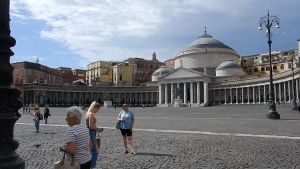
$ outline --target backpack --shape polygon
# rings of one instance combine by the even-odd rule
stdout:
[[[43,116],[39,111],[38,114],[39,120],[43,120]]]

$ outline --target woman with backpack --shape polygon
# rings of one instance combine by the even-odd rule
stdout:
[[[35,123],[35,127],[36,129],[35,133],[39,133],[39,130],[40,120],[44,119],[43,118],[42,114],[40,113],[39,106],[37,105],[33,108],[34,112],[34,113],[31,115],[35,118],[33,119]]]

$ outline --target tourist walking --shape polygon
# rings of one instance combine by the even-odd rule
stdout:
[[[76,106],[74,106],[67,109],[67,115],[66,120],[68,124],[70,127],[67,131],[66,140],[66,144],[62,147],[60,147],[60,151],[62,151],[66,153],[66,160],[72,160],[79,161],[80,165],[80,169],[90,169],[91,162],[90,155],[90,140],[89,131],[87,127],[82,125],[80,125],[81,121],[81,117],[82,117],[80,108]]]
[[[29,105],[25,105],[25,112],[26,114],[30,114],[30,110]]]
[[[92,102],[86,114],[86,122],[87,128],[89,128],[90,139],[92,144],[91,153],[92,156],[91,161],[91,168],[95,168],[96,166],[97,158],[99,153],[96,144],[96,136],[97,132],[103,132],[103,128],[98,128],[96,125],[97,119],[96,121],[95,115],[100,109],[101,105],[95,101],[93,102]]]
[[[46,105],[44,111],[44,116],[45,124],[49,123],[48,122],[48,117],[51,116],[50,113],[48,106],[49,105]]]
[[[134,125],[135,119],[134,115],[132,111],[129,111],[127,103],[122,105],[122,110],[119,114],[118,118],[118,123],[120,123],[120,130],[123,138],[123,142],[124,148],[125,149],[124,153],[129,153],[136,154],[136,153],[133,148],[134,148],[133,143],[132,134],[132,130]]]
[[[40,112],[39,107],[37,104],[35,107],[34,105],[33,111],[34,111],[32,115],[34,118],[33,118],[35,125],[36,130],[35,133],[39,133],[40,120],[44,119],[43,118],[41,113]]]

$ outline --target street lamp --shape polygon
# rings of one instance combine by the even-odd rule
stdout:
[[[10,22],[9,8],[10,0],[1,0],[0,3],[0,98],[2,98],[0,101],[0,169],[25,169],[25,163],[23,159],[19,157],[15,150],[18,148],[19,144],[13,137],[14,127],[15,123],[21,115],[19,114],[18,109],[22,107],[22,104],[20,96],[21,95],[20,91],[16,89],[16,87],[12,85],[13,79],[13,68],[10,63],[10,57],[14,54],[10,48],[14,46],[16,42],[15,39],[10,36],[10,29],[9,20]]]
[[[272,45],[271,36],[271,27],[275,24],[276,24],[275,28],[280,28],[279,23],[279,18],[276,16],[270,16],[269,12],[268,10],[267,16],[261,17],[259,21],[259,28],[257,29],[261,30],[266,29],[266,35],[268,39],[269,53],[269,67],[270,75],[269,94],[269,114],[266,115],[267,118],[272,119],[280,119],[280,115],[276,110],[276,106],[274,100],[274,95],[273,76],[273,71],[271,53],[271,43]]]
[[[293,107],[292,110],[297,110],[296,94],[296,86],[295,82],[296,84],[294,77],[294,54],[293,52],[292,59],[292,65],[291,70],[292,68],[292,72],[293,82],[292,80],[293,84],[293,99],[292,103]]]

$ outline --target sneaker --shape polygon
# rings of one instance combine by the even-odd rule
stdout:
[[[126,150],[122,153],[126,154],[129,153],[128,150]]]
[[[39,131],[37,130],[33,133],[39,133]]]
[[[136,155],[136,153],[132,148],[131,153],[131,154]]]
[[[136,153],[130,145],[129,144],[130,151],[131,149],[131,154],[136,155]]]

